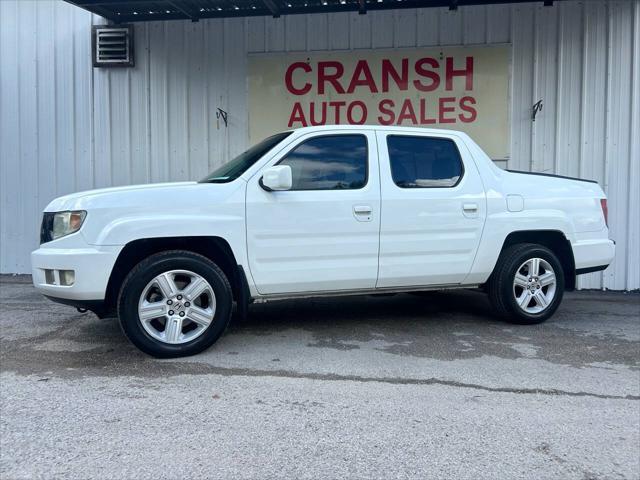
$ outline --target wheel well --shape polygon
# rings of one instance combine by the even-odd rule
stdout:
[[[127,275],[135,265],[144,259],[156,253],[168,250],[185,250],[200,254],[212,260],[226,275],[231,285],[234,300],[240,303],[239,299],[245,299],[246,291],[246,279],[242,278],[244,273],[237,263],[232,250],[227,241],[219,237],[197,237],[166,237],[135,240],[125,245],[118,257],[112,270],[107,287],[105,298],[106,309],[111,312],[115,311],[120,287]]]
[[[545,246],[556,254],[562,266],[565,278],[565,289],[570,291],[575,289],[576,278],[575,273],[575,263],[571,244],[562,232],[551,230],[518,231],[510,233],[505,240],[501,252],[513,245],[521,243],[533,243]]]

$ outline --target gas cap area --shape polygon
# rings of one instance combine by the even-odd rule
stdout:
[[[508,211],[513,212],[521,212],[524,208],[524,200],[521,195],[513,194],[509,194],[506,198],[507,207]]]

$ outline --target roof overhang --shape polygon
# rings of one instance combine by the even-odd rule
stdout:
[[[198,21],[198,19],[261,16],[269,16],[278,17],[283,15],[357,11],[363,15],[368,11],[413,8],[446,7],[452,10],[469,5],[500,4],[529,2],[532,0],[66,0],[67,2],[80,7],[116,23],[173,20],[187,20]],[[537,2],[551,7],[554,0],[538,0]]]

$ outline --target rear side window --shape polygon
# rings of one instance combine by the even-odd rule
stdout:
[[[397,185],[402,188],[454,187],[463,175],[463,166],[459,152],[455,144],[452,140],[441,138],[420,137],[391,135],[386,138],[393,181]]]
[[[367,181],[367,165],[368,157],[366,136],[359,135],[331,135],[312,138],[295,147],[278,165],[290,165],[292,172],[292,190],[315,190],[358,189],[364,187]]]

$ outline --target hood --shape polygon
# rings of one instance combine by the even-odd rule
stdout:
[[[212,231],[219,231],[226,225],[242,223],[244,208],[244,180],[238,179],[228,183],[207,183],[187,182],[141,185],[93,190],[60,197],[49,204],[45,211],[83,210],[87,211],[87,216],[79,232],[88,244],[97,245],[123,245],[132,239],[165,236],[191,235],[195,236],[210,235]]]
[[[203,184],[196,182],[174,182],[170,183],[147,184],[97,189],[70,194],[54,199],[43,211],[52,212],[68,210],[90,210],[98,208],[113,208],[124,207],[131,208],[168,205],[179,203],[189,203],[191,192],[204,191],[215,196],[223,195],[237,188],[237,182],[225,184]],[[180,198],[180,202],[175,201]]]

